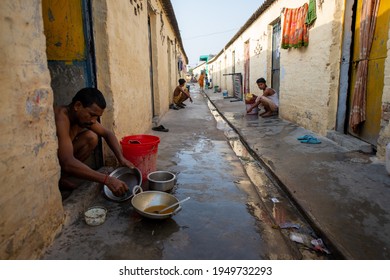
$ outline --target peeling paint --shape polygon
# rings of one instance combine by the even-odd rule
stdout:
[[[52,11],[49,7],[48,12],[48,18],[50,22],[53,22],[55,19]]]
[[[34,146],[33,150],[35,155],[36,156],[37,156],[40,150],[44,147],[45,147],[46,143],[47,142],[44,142],[40,143]]]
[[[41,106],[41,100],[45,101],[46,99],[47,101],[48,95],[49,93],[47,89],[35,89],[33,93],[29,95],[26,101],[26,111],[28,115],[35,119],[39,119],[40,114],[44,111],[46,111],[45,107]]]

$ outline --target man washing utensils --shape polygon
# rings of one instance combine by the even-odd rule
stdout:
[[[266,80],[263,78],[259,78],[256,82],[259,88],[259,89],[263,90],[263,95],[257,97],[255,102],[252,106],[247,109],[247,113],[250,113],[255,107],[262,106],[264,107],[265,111],[260,114],[260,116],[265,117],[269,117],[274,116],[278,114],[279,101],[278,94],[275,90],[269,87],[267,87]]]
[[[115,155],[120,165],[125,167],[134,168],[133,164],[123,156],[120,144],[112,131],[106,128],[98,122],[98,118],[101,117],[106,107],[106,102],[102,93],[97,88],[83,88],[77,92],[69,105],[54,108],[58,142],[58,157],[61,168],[61,177],[59,183],[60,190],[74,189],[79,186],[73,182],[75,177],[96,182],[102,183],[108,187],[116,196],[120,196],[124,194],[128,191],[128,187],[125,182],[94,170],[84,163],[98,144],[99,137],[103,138]]]

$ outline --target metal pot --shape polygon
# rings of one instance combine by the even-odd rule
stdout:
[[[176,175],[170,172],[166,171],[157,171],[149,173],[147,177],[149,182],[149,189],[153,190],[166,192],[172,190],[175,184],[176,176]]]
[[[172,212],[161,214],[153,213],[153,211],[149,212],[153,208],[157,210],[162,209],[168,206],[178,202],[178,199],[172,195],[164,192],[158,191],[146,191],[144,192],[140,186],[133,187],[133,197],[131,202],[135,210],[141,215],[147,218],[154,219],[165,219],[173,216],[178,213],[181,209],[180,205],[175,206],[169,210]],[[140,193],[137,194],[138,190]]]
[[[108,186],[104,185],[104,192],[106,196],[110,199],[114,201],[120,202],[125,201],[129,199],[133,196],[133,188],[138,185],[142,184],[142,175],[140,170],[136,168],[131,169],[127,167],[119,167],[109,174],[110,177],[114,177],[125,182],[129,189],[125,195],[119,197],[114,195],[108,187]]]

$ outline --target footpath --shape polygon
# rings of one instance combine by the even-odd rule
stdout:
[[[251,154],[268,172],[278,184],[282,188],[310,222],[312,227],[319,233],[324,241],[330,243],[344,259],[357,260],[386,260],[390,258],[390,177],[387,173],[383,162],[376,161],[375,156],[341,146],[335,142],[275,116],[267,118],[246,114],[244,101],[223,97],[222,93],[215,93],[211,90],[207,90],[205,94],[223,118],[235,131]],[[312,135],[322,142],[318,144],[302,143],[296,139],[304,135]]]

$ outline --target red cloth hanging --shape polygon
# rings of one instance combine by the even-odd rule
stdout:
[[[283,15],[284,15],[283,30],[281,47],[284,49],[287,49],[292,47],[297,48],[304,46],[308,46],[309,40],[308,32],[307,27],[305,23],[307,15],[308,9],[308,4],[306,3],[301,7],[295,9],[285,8]]]

